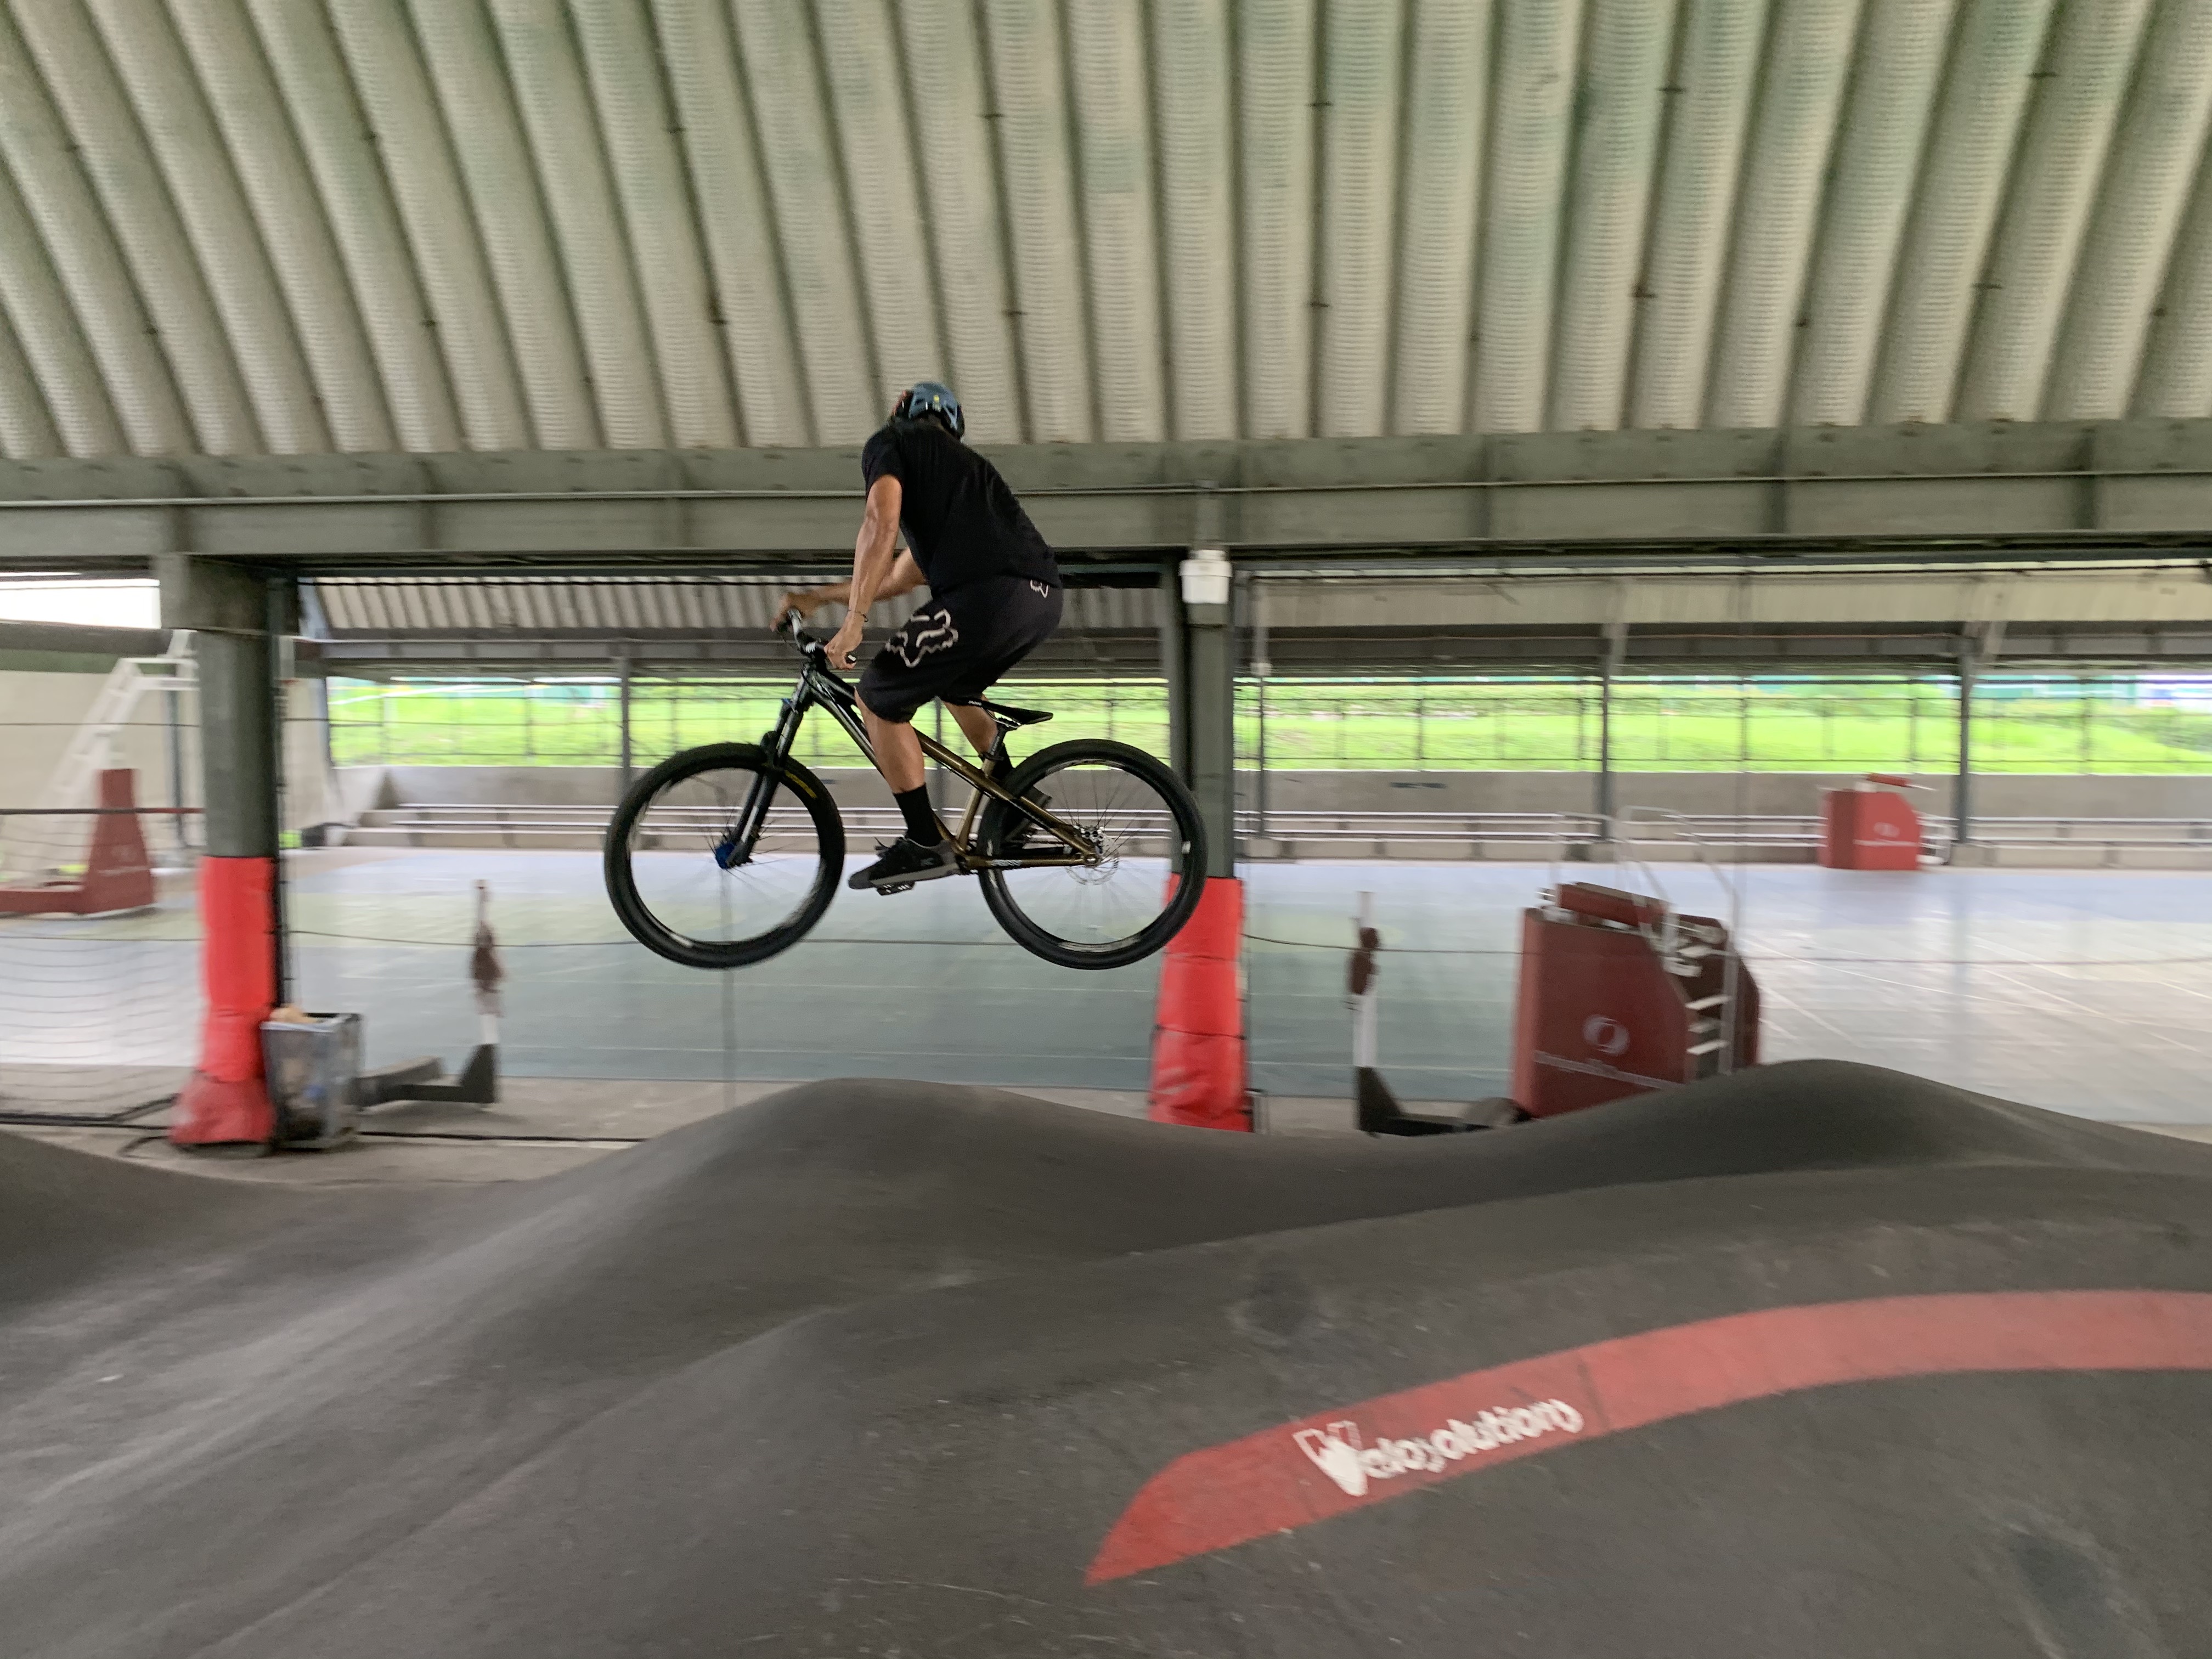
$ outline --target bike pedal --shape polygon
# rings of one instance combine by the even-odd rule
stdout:
[[[899,884],[877,886],[873,890],[882,896],[889,896],[909,891],[916,884],[910,882]]]

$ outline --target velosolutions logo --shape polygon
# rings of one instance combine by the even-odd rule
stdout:
[[[1480,1411],[1471,1423],[1455,1418],[1428,1435],[1407,1438],[1382,1438],[1373,1447],[1363,1447],[1359,1425],[1350,1420],[1331,1423],[1324,1429],[1298,1429],[1292,1437],[1308,1458],[1349,1496],[1364,1496],[1371,1482],[1416,1472],[1439,1472],[1449,1464],[1506,1445],[1555,1432],[1578,1434],[1585,1425],[1583,1417],[1573,1406],[1554,1397],[1522,1407],[1495,1407]]]

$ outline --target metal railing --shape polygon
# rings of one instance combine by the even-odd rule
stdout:
[[[1265,839],[1304,844],[1310,842],[1525,842],[1534,846],[1560,842],[1590,842],[1603,840],[1603,819],[1595,813],[1546,811],[1514,812],[1310,811],[1269,811],[1265,816]],[[1261,836],[1262,819],[1257,811],[1239,811],[1237,823],[1241,837]]]
[[[1973,841],[2009,846],[2101,845],[2110,847],[2201,847],[2212,851],[2212,820],[2203,819],[2046,817],[1990,817],[1976,816]],[[1948,828],[1950,820],[1939,820]]]
[[[1326,855],[1330,850],[1373,856],[1409,857],[1480,847],[1525,848],[1534,857],[1548,846],[1595,845],[1607,841],[1603,820],[1595,813],[1347,811],[1269,811],[1263,822],[1256,811],[1241,811],[1237,822],[1249,856]],[[576,843],[603,835],[612,809],[606,805],[501,805],[428,803],[371,811],[345,837],[350,844],[482,844],[488,836],[518,848]],[[1973,839],[1978,845],[2016,848],[2196,849],[2212,856],[2212,819],[2045,816],[1976,818]],[[1668,840],[1751,854],[1812,854],[1820,841],[1820,820],[1815,816],[1670,813],[1654,818],[1646,809],[1629,809],[1644,814],[1643,840],[1655,844]],[[896,834],[901,819],[888,805],[846,805],[842,813],[852,836]],[[1956,826],[1948,816],[1923,817],[1924,846],[1939,858],[1951,848]]]

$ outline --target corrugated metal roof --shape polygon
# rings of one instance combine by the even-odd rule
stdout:
[[[2212,414],[2212,189],[2200,183],[2212,97],[2212,5],[2196,0],[9,0],[0,7],[0,451],[10,456],[758,447],[851,443],[915,377],[950,378],[980,440],[1043,442]]]
[[[759,580],[700,578],[323,578],[312,585],[329,637],[365,639],[672,635],[705,638],[735,633],[763,634],[771,626],[783,584]],[[1158,592],[1151,588],[1077,588],[1069,592],[1062,631],[1152,631],[1158,628]],[[917,597],[882,600],[871,612],[875,626],[895,626],[913,611]],[[826,628],[842,612],[830,605],[817,618]]]
[[[581,632],[599,635],[680,634],[706,636],[736,631],[765,632],[771,625],[781,583],[705,578],[637,579],[478,577],[461,579],[325,579],[313,584],[331,637],[514,635],[539,636]],[[914,607],[910,598],[885,601],[877,614],[881,621],[902,620]]]
[[[1350,637],[1375,631],[1547,627],[1593,629],[1617,621],[1635,629],[1778,624],[1960,628],[1969,622],[2146,625],[2212,624],[2212,588],[2190,570],[2039,570],[1998,575],[1950,572],[1778,573],[1613,577],[1429,577],[1419,582],[1351,576],[1254,580],[1239,621],[1248,629],[1261,621],[1277,635],[1317,631]],[[766,640],[781,585],[754,579],[446,578],[325,580],[313,584],[331,638],[342,641],[594,640],[653,639],[670,641]],[[1079,655],[1085,636],[1157,637],[1160,592],[1141,586],[1071,589],[1060,635]],[[917,601],[911,596],[878,605],[871,619],[877,634],[906,618]],[[826,629],[842,614],[833,605],[816,618]]]

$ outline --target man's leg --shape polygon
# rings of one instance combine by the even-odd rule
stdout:
[[[956,721],[981,759],[988,761],[999,744],[1000,734],[996,721],[986,710],[973,705],[946,703]]]
[[[878,715],[863,702],[860,706],[865,725],[875,749],[878,769],[890,787],[904,822],[908,840],[922,848],[939,848],[947,840],[927,793],[923,752],[910,721],[895,721]]]
[[[957,872],[954,852],[927,797],[923,752],[909,720],[893,720],[878,714],[863,699],[859,705],[880,772],[890,787],[906,829],[903,838],[879,850],[882,854],[874,863],[848,878],[848,885],[855,888],[896,888]]]
[[[924,754],[910,721],[892,721],[878,716],[863,702],[860,706],[864,725],[875,755],[878,769],[895,794],[925,786]]]
[[[947,702],[960,726],[984,763],[986,771],[995,781],[1003,784],[1014,769],[1012,757],[1005,752],[1004,738],[994,718],[980,707]],[[1030,838],[1036,832],[1036,826],[1028,820],[1017,820],[1000,850],[1017,856],[1030,849]],[[1041,790],[1032,791],[1024,798],[1033,806],[1041,810],[1048,806],[1053,797]]]

